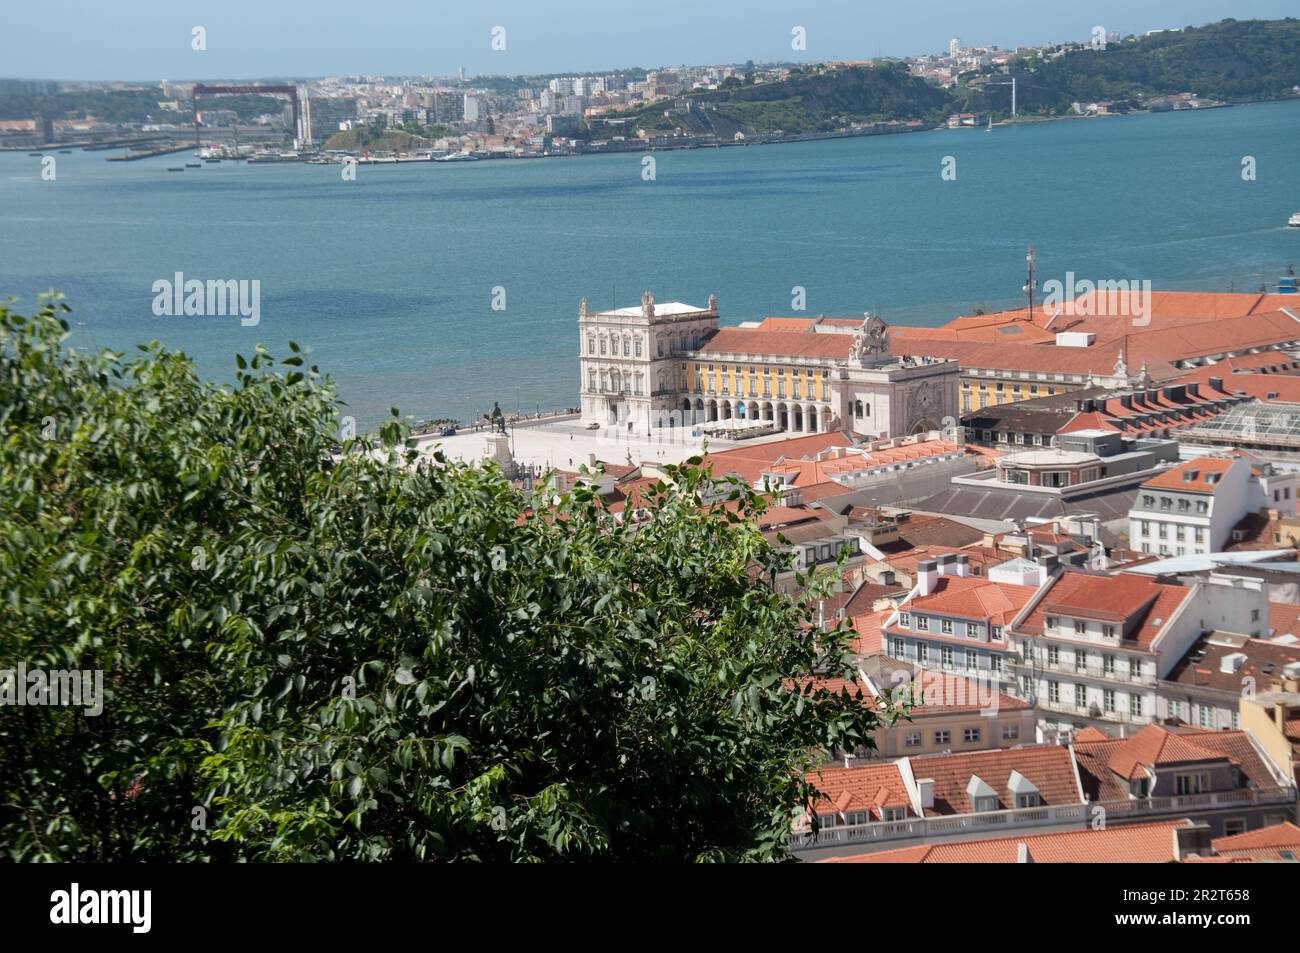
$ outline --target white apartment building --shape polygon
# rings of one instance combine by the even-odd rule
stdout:
[[[1162,682],[1202,636],[1216,630],[1237,632],[1255,638],[1268,634],[1268,598],[1260,586],[1197,581],[1187,585],[1131,574],[1108,576],[1066,571],[1042,589],[1012,627],[1011,638],[1017,649],[1015,693],[1038,704],[1044,730],[1069,731],[1090,725],[1127,735],[1164,716],[1169,711],[1162,701]]]
[[[1233,529],[1245,516],[1271,508],[1286,516],[1296,513],[1296,474],[1277,471],[1269,464],[1256,462],[1242,453],[1219,456],[1204,456],[1178,464],[1142,483],[1129,514],[1130,546],[1137,551],[1165,556],[1199,555],[1222,551],[1232,537]]]

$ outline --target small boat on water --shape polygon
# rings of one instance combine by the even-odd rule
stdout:
[[[59,151],[60,154],[71,154],[72,150],[64,149]]]
[[[993,130],[993,121],[991,113],[988,120],[988,124],[985,131],[991,133]]]
[[[185,167],[168,167],[167,170],[169,172],[183,172]]]
[[[462,150],[462,151],[434,158],[434,162],[453,162],[478,161],[481,157],[468,151]]]
[[[1300,212],[1296,212],[1291,215],[1288,221],[1288,227],[1300,228]]]
[[[184,168],[201,168],[201,163],[186,163]]]
[[[31,152],[27,154],[31,157],[39,157],[45,154],[41,152]]]

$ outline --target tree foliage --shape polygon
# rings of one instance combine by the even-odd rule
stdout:
[[[860,747],[876,721],[858,699],[809,687],[811,674],[844,675],[845,632],[811,628],[807,609],[764,583],[782,562],[748,517],[764,504],[740,483],[720,487],[691,465],[651,490],[636,528],[616,521],[589,487],[554,498],[519,493],[498,470],[418,457],[396,411],[374,439],[351,440],[335,454],[338,402],[332,388],[298,349],[278,362],[259,345],[228,388],[199,380],[190,359],[151,343],[133,357],[71,351],[58,304],[27,318],[0,307],[0,666],[104,671],[103,714],[56,706],[0,706],[0,843],[18,860],[780,860],[792,815],[811,794],[802,777],[817,750]]]

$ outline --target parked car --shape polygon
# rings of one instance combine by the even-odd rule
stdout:
[[[457,433],[456,427],[448,425],[442,428],[439,435],[445,437],[455,436]]]
[[[601,428],[599,422],[592,422],[586,425],[586,429],[591,430],[597,430]]]

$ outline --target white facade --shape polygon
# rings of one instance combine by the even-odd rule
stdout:
[[[647,291],[639,307],[590,312],[584,298],[579,309],[581,411],[584,420],[648,435],[652,430],[735,420],[771,425],[780,430],[807,433],[841,430],[872,439],[956,428],[959,372],[957,362],[893,358],[888,352],[887,327],[878,318],[866,316],[861,327],[838,331],[852,347],[848,358],[722,352],[716,344],[701,352],[719,328],[716,298],[711,295],[707,309],[676,302],[657,304]],[[735,370],[716,390],[713,385],[715,365]]]
[[[1222,457],[1202,457],[1183,463],[1140,487],[1129,514],[1130,547],[1138,551],[1166,556],[1202,555],[1222,551],[1231,538],[1233,528],[1247,515],[1274,508],[1286,516],[1296,513],[1296,477],[1294,473],[1280,473],[1265,465],[1257,475],[1249,458],[1238,455],[1224,471],[1216,473],[1201,473],[1200,469],[1222,463]],[[1186,490],[1170,484],[1169,475],[1182,478]]]

